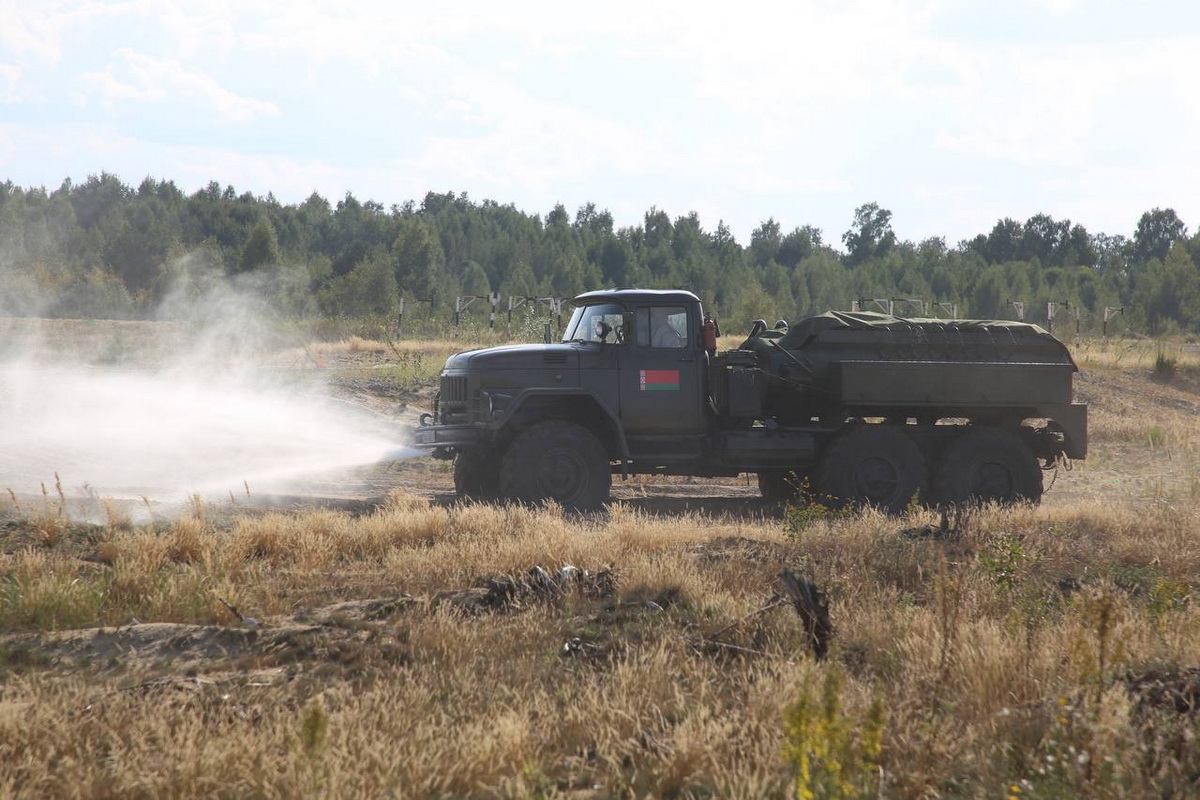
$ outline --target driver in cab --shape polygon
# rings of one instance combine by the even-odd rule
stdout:
[[[670,317],[674,308],[651,308],[651,346],[657,348],[682,348],[685,344],[685,337],[670,323]]]

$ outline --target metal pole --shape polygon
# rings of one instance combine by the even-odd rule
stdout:
[[[489,320],[489,328],[494,329],[495,325],[496,309],[500,302],[500,296],[498,292],[491,292],[487,297],[490,305]]]
[[[1108,328],[1107,328],[1109,320],[1119,314],[1123,314],[1123,307],[1105,307],[1103,316],[1102,327],[1102,335],[1106,337],[1108,336]]]
[[[1047,301],[1047,312],[1048,332],[1053,334],[1053,323],[1056,307],[1060,306],[1065,309],[1069,310],[1070,306],[1069,301],[1062,301],[1058,302],[1052,301]]]

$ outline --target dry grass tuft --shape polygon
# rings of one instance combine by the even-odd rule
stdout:
[[[23,756],[0,762],[0,791],[12,794],[241,794],[607,796],[782,796],[803,782],[902,797],[947,791],[986,796],[1018,784],[1024,793],[1158,795],[1200,767],[1196,753],[1177,745],[1196,725],[1139,687],[1163,684],[1200,663],[1200,618],[1191,598],[1200,576],[1195,507],[1103,506],[1094,502],[973,512],[941,538],[899,533],[932,529],[925,511],[899,521],[872,514],[814,518],[803,528],[692,516],[656,517],[616,504],[608,515],[581,519],[515,506],[439,506],[398,492],[378,512],[358,518],[340,512],[246,513],[221,524],[194,514],[158,529],[102,530],[100,543],[65,540],[52,550],[28,546],[7,561],[0,591],[0,622],[10,633],[0,646],[0,668],[10,675],[0,703],[0,748]],[[477,586],[483,579],[566,565],[615,573],[615,594],[566,591],[476,615],[431,602],[437,594]],[[799,619],[786,606],[766,612],[783,566],[800,571],[829,593],[836,634],[828,662],[812,662]],[[71,629],[120,624],[122,646],[113,650],[110,635]],[[103,557],[84,562],[72,553],[85,545]],[[249,630],[221,601],[264,628]]]
[[[55,493],[13,502],[0,545],[0,796],[161,796],[780,797],[784,796],[1159,797],[1195,794],[1200,686],[1200,549],[1193,351],[1180,346],[1173,380],[1152,382],[1154,345],[1082,344],[1080,388],[1092,405],[1093,454],[1056,485],[1041,507],[973,509],[948,521],[920,509],[899,520],[874,514],[662,515],[635,499],[586,518],[519,506],[445,505],[399,491],[372,513],[211,509],[197,500],[180,519],[137,525],[124,515],[90,526],[69,519]],[[785,567],[812,581],[828,595],[835,630],[828,659],[813,661],[801,621],[777,596]],[[605,582],[537,585],[533,567],[562,576],[568,565]],[[473,606],[463,599],[515,585],[512,601]],[[349,340],[344,353],[378,354],[376,342]]]
[[[462,343],[440,340],[414,340],[408,339],[386,342],[353,335],[347,338],[334,342],[319,342],[311,344],[309,349],[314,353],[322,355],[373,354],[409,355],[416,354],[444,358],[463,349]]]
[[[1200,371],[1200,351],[1183,343],[1146,339],[1105,339],[1089,338],[1080,340],[1071,347],[1072,354],[1080,370],[1154,370],[1157,363],[1164,357],[1174,362],[1176,370]]]

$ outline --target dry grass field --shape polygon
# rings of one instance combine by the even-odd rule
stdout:
[[[1035,798],[1200,796],[1200,539],[1199,366],[1193,352],[1176,345],[1165,368],[1155,344],[1082,344],[1078,392],[1092,405],[1092,455],[1059,476],[1040,508],[980,509],[945,520],[919,509],[901,519],[768,507],[743,482],[630,481],[605,514],[578,518],[548,509],[453,504],[444,466],[415,461],[375,475],[396,487],[385,500],[343,506],[270,509],[194,502],[181,515],[135,524],[115,505],[101,524],[80,522],[55,495],[0,505],[0,797],[960,797]],[[370,396],[380,410],[418,407],[450,344],[386,345],[353,340],[312,350],[349,397]],[[833,631],[826,658],[817,659],[799,613],[782,598],[784,569],[810,580],[827,596]]]

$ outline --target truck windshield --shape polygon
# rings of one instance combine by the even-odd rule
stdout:
[[[624,308],[616,304],[606,303],[605,304],[585,305],[576,308],[565,328],[562,342],[591,342],[622,343],[627,339],[624,327]]]

